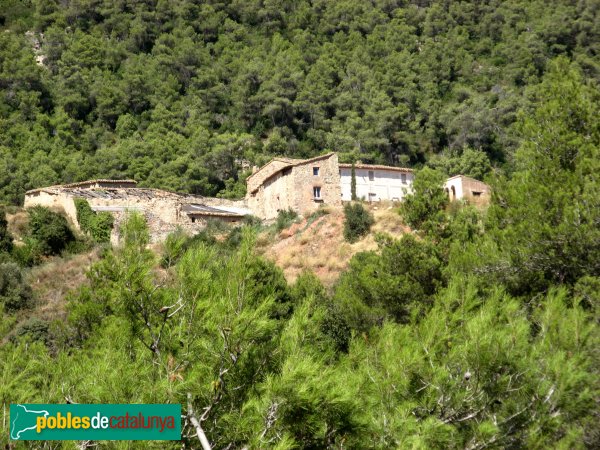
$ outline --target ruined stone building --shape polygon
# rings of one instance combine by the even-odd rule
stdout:
[[[235,201],[182,194],[156,189],[138,188],[134,180],[93,180],[79,183],[53,186],[28,191],[25,196],[24,208],[40,205],[64,212],[75,228],[79,229],[74,199],[80,198],[87,200],[92,210],[110,212],[115,219],[111,242],[117,243],[119,234],[120,224],[128,212],[137,211],[146,217],[152,241],[161,241],[178,227],[192,234],[204,228],[208,219],[216,219],[229,222],[238,222],[251,212],[245,208],[245,201]]]

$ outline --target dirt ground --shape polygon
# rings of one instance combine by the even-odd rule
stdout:
[[[370,234],[354,244],[347,243],[343,237],[344,215],[342,211],[333,211],[314,220],[305,219],[280,232],[273,243],[273,236],[266,234],[259,236],[257,244],[262,253],[282,268],[288,281],[292,283],[305,268],[311,269],[328,288],[335,283],[339,276],[347,267],[350,259],[355,253],[378,249],[373,235],[379,232],[383,232],[397,237],[411,230],[403,224],[401,218],[396,209],[392,205],[378,204],[368,207],[375,219],[375,223],[372,228]]]

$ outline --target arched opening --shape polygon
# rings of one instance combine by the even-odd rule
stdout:
[[[456,198],[456,191],[454,186],[451,186],[451,200],[455,200]]]

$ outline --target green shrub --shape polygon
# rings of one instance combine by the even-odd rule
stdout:
[[[95,242],[102,243],[110,242],[111,232],[113,227],[114,221],[112,214],[105,212],[101,212],[95,214],[91,224],[90,233]]]
[[[277,217],[276,226],[277,231],[281,231],[286,228],[292,225],[297,219],[299,215],[295,211],[291,209],[285,210],[280,210]]]
[[[244,270],[248,271],[244,287],[252,298],[274,298],[273,308],[270,314],[271,318],[282,319],[289,318],[293,310],[292,298],[283,271],[271,261],[261,257],[254,256],[245,260],[245,265]]]
[[[68,313],[68,324],[72,327],[77,341],[83,342],[102,321],[104,317],[108,316],[113,313],[105,298],[92,288],[88,286],[83,286],[76,292],[71,292],[68,297],[69,300],[67,305]],[[101,270],[102,265],[97,265],[96,268]]]
[[[69,242],[64,248],[63,253],[68,254],[77,254],[85,252],[91,250],[93,247],[93,243],[87,239],[83,240],[77,239],[79,240],[74,240]]]
[[[318,209],[311,213],[307,220],[308,222],[312,222],[320,217],[330,214],[330,210],[327,206],[320,205]]]
[[[323,318],[320,329],[323,334],[329,338],[332,342],[336,351],[346,353],[348,352],[352,333],[352,331],[346,319],[337,306],[332,303],[328,303],[326,310],[326,313]]]
[[[30,339],[32,341],[41,341],[45,344],[48,345],[50,341],[49,324],[48,322],[35,317],[34,317],[19,326],[15,332],[15,335],[10,339],[15,342],[22,338]]]
[[[245,215],[243,219],[243,224],[248,226],[257,228],[261,226],[262,226],[262,220],[259,218],[253,215]]]
[[[163,246],[163,253],[160,264],[164,268],[168,268],[177,263],[177,262],[185,252],[187,250],[190,240],[189,238],[181,228],[179,228],[168,235],[165,240]]]
[[[191,237],[186,245],[186,251],[188,248],[192,248],[200,244],[206,244],[207,246],[211,246],[217,244],[217,240],[214,235],[210,233],[206,230],[203,230]]]
[[[448,203],[448,197],[443,188],[445,178],[443,174],[435,170],[426,167],[415,174],[413,185],[413,192],[407,195],[404,199],[400,208],[403,219],[411,228],[420,230],[430,234],[439,234],[440,230],[443,229],[446,218],[444,209]]]
[[[426,240],[419,240],[408,234],[397,240],[385,235],[378,235],[379,253],[373,251],[356,253],[350,261],[348,271],[341,275],[336,291],[335,305],[346,311],[348,320],[353,328],[365,331],[387,318],[403,323],[409,321],[410,317],[429,308],[438,289],[444,286],[443,261],[439,252],[439,246]]]
[[[40,244],[34,239],[27,237],[24,240],[24,245],[16,246],[13,248],[12,255],[13,259],[22,267],[31,267],[41,263],[43,259],[43,252]]]
[[[0,253],[5,252],[10,253],[13,248],[13,241],[11,236],[8,231],[8,223],[7,223],[5,210],[0,206]]]
[[[290,288],[290,294],[294,306],[300,305],[307,301],[312,301],[317,305],[323,307],[323,313],[317,322],[320,331],[330,342],[336,351],[347,353],[351,337],[351,330],[345,318],[340,312],[338,307],[331,300],[328,296],[325,287],[314,273],[306,269],[298,276],[295,283]]]
[[[235,249],[239,247],[243,240],[243,232],[242,227],[234,227],[230,232],[223,243],[227,249]]]
[[[105,212],[101,212],[97,213],[93,211],[85,199],[75,199],[75,205],[77,213],[77,219],[80,227],[83,232],[91,236],[94,241],[98,243],[110,242],[111,232],[113,227],[114,221],[112,214]]]
[[[17,264],[10,262],[0,263],[0,302],[6,312],[12,312],[30,307],[33,297],[31,288],[25,283],[21,268]]]
[[[205,230],[210,234],[217,234],[229,232],[231,228],[230,224],[224,221],[217,218],[207,218]]]
[[[89,204],[85,199],[78,198],[74,200],[74,204],[76,209],[76,214],[77,220],[82,231],[87,232],[90,228],[91,223],[92,219],[95,214],[91,208]]]
[[[353,204],[346,204],[344,207],[345,220],[344,227],[344,239],[352,243],[357,241],[368,233],[374,221],[373,216],[359,203],[355,203]]]
[[[75,236],[71,230],[65,217],[42,206],[36,206],[28,210],[29,218],[29,234],[39,245],[39,249],[44,256],[59,254],[66,247],[68,243],[75,240]]]

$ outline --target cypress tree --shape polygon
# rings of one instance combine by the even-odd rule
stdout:
[[[351,198],[352,202],[357,200],[356,187],[356,176],[355,165],[353,161],[351,169]]]

